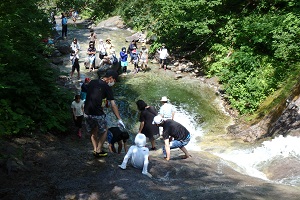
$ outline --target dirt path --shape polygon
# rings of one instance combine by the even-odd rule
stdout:
[[[162,157],[160,150],[150,152],[151,157],[149,171],[154,177],[151,179],[141,174],[141,170],[135,169],[129,165],[125,171],[117,167],[121,162],[124,155],[109,154],[106,158],[95,159],[92,155],[89,136],[85,135],[80,140],[73,132],[66,135],[54,135],[50,134],[28,137],[16,138],[10,141],[0,141],[0,195],[1,199],[50,199],[76,199],[89,200],[112,199],[220,199],[284,199],[295,200],[300,198],[300,189],[295,187],[277,184],[243,175],[228,167],[227,163],[212,155],[204,152],[192,153],[193,157],[182,161],[179,156],[183,153],[179,150],[172,150],[172,160],[166,162]],[[70,37],[77,35],[83,48],[88,35],[88,29],[78,29],[70,31]],[[156,140],[158,148],[162,145],[162,141]],[[118,35],[118,30],[114,30],[113,35]]]

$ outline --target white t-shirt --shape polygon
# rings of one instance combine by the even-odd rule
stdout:
[[[162,59],[166,59],[168,56],[168,52],[166,48],[162,49],[159,51],[159,58]]]
[[[159,113],[164,119],[172,119],[172,113],[176,111],[173,105],[172,105],[168,103],[164,103],[160,108]]]
[[[75,109],[75,115],[78,116],[82,116],[83,114],[84,101],[80,100],[80,102],[78,103],[75,101],[72,102],[71,107],[73,109]]]

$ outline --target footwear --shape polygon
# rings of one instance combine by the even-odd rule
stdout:
[[[103,157],[107,156],[107,153],[103,151],[99,152],[94,151],[93,154],[95,157]]]
[[[155,147],[151,148],[150,147],[150,151],[156,151],[158,149]]]

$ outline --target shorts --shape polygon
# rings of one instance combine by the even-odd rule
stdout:
[[[145,63],[147,66],[147,59],[145,58],[141,58],[140,60],[140,64],[141,64]]]
[[[95,60],[95,55],[91,56],[89,56],[89,60],[90,64],[94,64],[93,63]]]
[[[109,131],[107,133],[107,140],[110,145],[111,143],[113,138],[113,134]]]
[[[128,66],[128,62],[126,61],[122,62],[124,61],[121,61],[121,66],[123,67]]]
[[[185,146],[189,143],[190,139],[190,133],[185,140],[179,140],[181,141],[177,140],[174,140],[170,142],[170,149],[172,149],[181,148]],[[163,153],[166,158],[166,153],[164,145],[163,147]]]
[[[167,65],[166,59],[160,59],[160,62],[158,63],[163,64]]]
[[[72,72],[76,71],[75,70],[75,68],[78,73],[80,68],[78,60],[79,59],[75,59],[75,60],[72,66]]]
[[[104,133],[106,131],[107,127],[106,115],[97,116],[91,115],[84,115],[86,123],[86,126],[87,132],[91,133],[90,132],[96,127],[98,127],[98,133]]]

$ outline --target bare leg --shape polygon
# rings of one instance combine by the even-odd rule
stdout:
[[[103,145],[107,137],[107,128],[104,133],[102,133],[99,139],[99,140],[97,148],[97,152],[101,152],[102,150]]]
[[[94,127],[91,132],[91,140],[93,147],[94,152],[97,152],[97,147],[99,142],[98,141],[98,127]]]
[[[155,142],[154,137],[151,141],[152,148],[155,148]]]
[[[183,158],[185,159],[190,157],[190,156],[186,148],[184,146],[180,148],[185,154]]]

